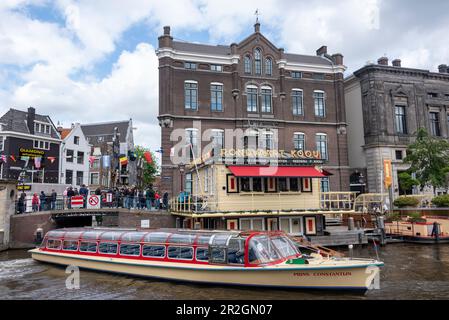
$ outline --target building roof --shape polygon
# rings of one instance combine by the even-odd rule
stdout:
[[[288,62],[304,64],[308,64],[323,65],[332,66],[333,64],[332,62],[327,59],[320,56],[305,55],[295,54],[290,54],[286,53],[285,56]]]
[[[61,130],[60,129],[61,139],[65,139],[70,133],[72,130],[72,128],[63,128]]]
[[[114,128],[118,129],[120,143],[126,142],[127,134],[129,129],[130,121],[131,120],[119,121],[99,123],[87,124],[80,125],[84,134],[90,143],[94,145],[98,143],[107,142],[111,142],[114,135]]]
[[[0,119],[0,123],[2,124],[3,131],[10,131],[27,134],[31,134],[27,124],[27,120],[28,112],[11,108],[11,109],[6,112]],[[59,139],[60,138],[49,116],[45,115],[41,115],[36,113],[35,116],[35,120],[41,122],[48,123],[51,127],[51,138]]]

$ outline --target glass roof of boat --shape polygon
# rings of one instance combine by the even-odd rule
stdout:
[[[129,230],[93,229],[89,229],[62,229],[49,231],[47,234],[48,237],[70,239],[93,240],[98,240],[132,242],[159,243],[186,244],[196,244],[206,245],[212,242],[217,245],[225,245],[231,237],[239,235],[239,232],[200,231],[168,229],[160,229],[151,231]]]

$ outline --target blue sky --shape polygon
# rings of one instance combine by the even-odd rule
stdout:
[[[347,75],[371,61],[375,61],[385,53],[390,59],[401,58],[404,66],[436,71],[439,64],[449,64],[449,48],[444,41],[449,33],[447,18],[449,1],[439,0],[418,1],[402,0],[343,0],[339,1],[313,0],[248,0],[164,0],[1,0],[0,5],[0,113],[12,107],[23,109],[33,105],[41,113],[50,115],[54,122],[68,126],[73,122],[87,123],[134,118],[136,143],[158,150],[160,144],[160,130],[157,122],[158,98],[158,62],[155,53],[158,38],[164,25],[170,25],[174,39],[213,44],[227,44],[240,41],[253,32],[254,12],[259,9],[262,32],[276,45],[291,53],[312,54],[322,45],[327,45],[330,53],[343,53],[348,70]]]

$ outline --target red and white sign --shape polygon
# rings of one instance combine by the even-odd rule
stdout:
[[[90,209],[100,209],[100,197],[97,195],[90,195],[88,198],[87,204],[87,208]]]
[[[71,199],[71,207],[74,208],[82,208],[84,205],[84,200],[83,196],[72,196]]]
[[[112,203],[113,201],[113,194],[111,193],[107,193],[106,200],[107,203]]]

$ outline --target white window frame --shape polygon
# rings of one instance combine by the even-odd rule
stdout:
[[[315,136],[315,142],[317,151],[319,151],[321,156],[321,157],[326,160],[329,160],[328,143],[329,143],[328,139],[328,135],[324,133],[316,133]],[[326,157],[324,158],[322,156],[323,156],[321,150],[318,150],[317,140],[318,136],[325,136],[326,138],[326,142],[325,146],[326,152]]]
[[[0,136],[0,151],[4,151],[4,146],[6,139],[6,137],[4,136]]]
[[[224,107],[223,104],[224,100],[223,99],[224,87],[223,83],[217,82],[213,82],[210,84],[211,100],[211,111],[216,112],[223,112]],[[213,109],[212,106],[212,86],[221,87],[221,90],[215,90],[215,92],[221,92],[221,101],[220,103],[221,109]],[[217,100],[218,102],[218,99]]]
[[[51,146],[50,142],[42,140],[33,140],[33,145],[34,149],[45,150],[50,150],[50,146]],[[42,147],[41,145],[42,143]]]
[[[327,113],[326,110],[326,95],[325,91],[319,90],[314,90],[313,94],[314,102],[314,112],[316,117],[318,117],[325,118]],[[319,94],[323,94],[323,114],[321,115],[317,113],[318,109],[317,108],[317,99],[314,95],[318,93]]]
[[[242,220],[243,221],[249,221],[250,223],[250,229],[248,230],[254,230],[254,226],[253,221],[256,220],[261,220],[262,222],[262,231],[266,230],[265,219],[263,218],[240,218],[239,225],[239,229],[241,225]]]
[[[263,86],[260,88],[261,106],[261,112],[264,113],[273,113],[274,110],[273,105],[273,88],[269,86]],[[265,105],[265,101],[264,96],[268,95],[262,92],[264,90],[269,90],[270,92],[269,97],[270,95],[270,107],[268,112],[267,110],[267,106]]]
[[[249,112],[254,113],[258,112],[259,106],[259,91],[257,86],[253,85],[247,85],[245,91],[246,97],[247,95],[246,111]],[[256,97],[255,102],[256,100],[255,110],[251,109],[250,111],[248,108],[248,98],[249,94],[248,90],[250,89],[254,89],[256,90],[255,94],[254,92],[250,93],[253,95],[254,93]]]
[[[199,108],[198,102],[199,86],[197,81],[191,80],[185,80],[184,83],[184,109],[186,110],[197,111]],[[191,108],[191,104],[188,109],[187,107],[186,100],[186,84],[196,84],[196,106],[195,108]],[[194,89],[189,89],[192,90]]]
[[[294,116],[304,116],[304,93],[302,89],[297,88],[293,88],[292,91],[291,95],[292,99],[292,111]],[[293,98],[295,92],[300,92],[301,94],[301,112],[299,113],[295,113],[294,99]]]
[[[295,150],[296,150],[295,139],[296,141],[295,136],[298,135],[302,135],[303,137],[303,147],[302,151],[303,151],[307,148],[305,148],[306,144],[306,137],[305,133],[301,132],[294,132],[293,137],[293,142]]]

